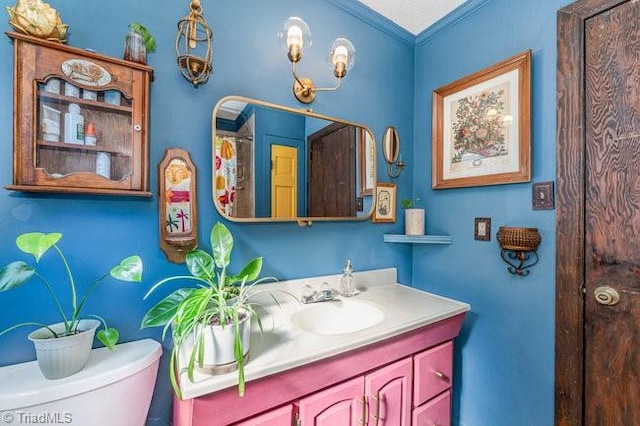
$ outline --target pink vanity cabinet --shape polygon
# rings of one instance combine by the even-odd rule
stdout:
[[[339,355],[248,382],[244,397],[239,397],[234,387],[186,400],[174,400],[174,426],[285,426],[291,425],[312,426],[342,426],[359,425],[395,426],[450,425],[452,375],[453,371],[453,340],[459,333],[464,314],[459,314],[428,325]]]

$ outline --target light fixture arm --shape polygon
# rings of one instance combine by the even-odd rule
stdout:
[[[336,77],[337,83],[334,87],[322,87],[320,88],[316,87],[312,79],[298,76],[296,69],[297,62],[292,62],[292,74],[294,78],[293,92],[296,99],[302,103],[308,104],[313,102],[315,99],[315,93],[323,91],[335,91],[339,89],[343,79]]]

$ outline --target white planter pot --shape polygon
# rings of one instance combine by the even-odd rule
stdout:
[[[425,209],[411,208],[413,209],[405,209],[405,235],[424,235],[425,231]]]
[[[50,379],[60,379],[74,374],[82,370],[88,360],[92,347],[96,329],[100,326],[100,321],[91,319],[79,320],[78,333],[71,335],[57,338],[53,337],[50,331],[44,327],[36,330],[29,334],[28,338],[34,343],[38,365],[45,378]],[[64,322],[48,326],[57,333],[64,333],[65,329]]]
[[[194,333],[188,337],[180,349],[181,355],[183,362],[181,366],[184,367],[188,361],[195,342],[195,336],[202,331],[204,334],[204,347],[203,366],[196,365],[197,369],[212,374],[222,374],[237,369],[236,362],[234,355],[234,328],[232,324],[228,324],[224,327],[217,325],[208,325],[198,327]],[[243,357],[246,357],[250,348],[250,317],[248,316],[239,323],[240,334],[243,350]]]

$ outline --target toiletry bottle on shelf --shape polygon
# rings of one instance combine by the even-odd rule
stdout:
[[[97,141],[95,127],[93,123],[88,123],[85,130],[85,145],[94,146],[96,145]]]
[[[81,110],[79,104],[71,103],[68,107],[68,112],[64,116],[64,129],[65,133],[64,142],[69,144],[84,145],[84,118],[81,114]]]
[[[341,290],[342,296],[347,297],[351,297],[356,295],[360,292],[355,288],[355,280],[352,274],[353,271],[351,261],[352,260],[348,259],[344,269],[344,273],[341,279]]]

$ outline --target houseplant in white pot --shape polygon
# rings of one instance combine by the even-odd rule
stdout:
[[[411,199],[413,198],[403,198],[401,201],[401,207],[405,212],[405,235],[424,235],[425,231],[425,209],[421,207],[421,199],[419,198]]]
[[[38,322],[26,322],[15,325],[0,332],[0,336],[22,326],[35,326],[40,328],[29,334],[29,339],[35,344],[38,364],[44,376],[48,379],[59,379],[76,373],[84,367],[88,359],[96,330],[102,322],[103,326],[97,333],[98,339],[111,350],[116,344],[120,334],[114,327],[109,327],[104,319],[96,315],[88,315],[92,318],[81,318],[82,310],[87,300],[102,280],[110,276],[120,281],[139,282],[142,276],[142,262],[138,255],[127,257],[88,287],[84,293],[78,295],[78,289],[68,261],[57,242],[62,238],[62,233],[50,233],[32,232],[23,234],[17,237],[16,244],[21,251],[34,256],[36,263],[52,248],[56,251],[63,264],[70,291],[70,311],[66,312],[61,301],[56,295],[54,284],[50,283],[36,268],[23,261],[13,261],[0,270],[0,292],[11,290],[24,284],[34,276],[38,278],[51,296],[62,321],[51,325]]]
[[[262,331],[262,326],[256,303],[250,297],[261,291],[254,289],[254,285],[271,278],[258,278],[262,268],[262,257],[255,258],[248,262],[238,274],[231,274],[227,271],[233,247],[233,238],[229,230],[221,223],[216,223],[210,233],[211,254],[197,247],[188,253],[185,260],[190,275],[170,276],[155,283],[145,295],[145,299],[163,284],[174,280],[192,282],[193,286],[179,288],[159,302],[148,311],[142,321],[141,327],[163,327],[163,340],[167,331],[171,329],[173,344],[169,369],[171,383],[177,396],[181,397],[178,379],[180,372],[186,369],[189,380],[194,381],[194,371],[199,370],[214,372],[220,367],[223,372],[238,370],[238,391],[241,397],[245,388],[244,367],[248,354],[251,319],[255,319]],[[181,359],[186,359],[186,365],[181,365]]]

